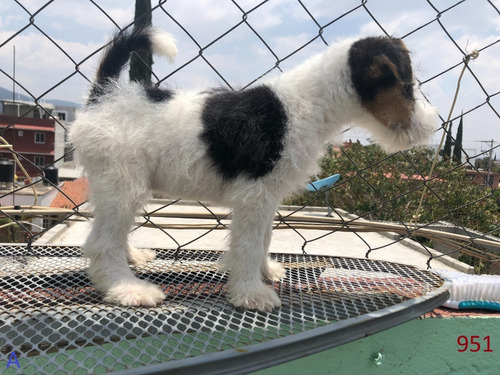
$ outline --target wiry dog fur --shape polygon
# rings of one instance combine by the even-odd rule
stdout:
[[[127,242],[127,235],[137,213],[154,189],[166,192],[170,197],[212,201],[233,208],[229,250],[221,260],[230,273],[228,293],[232,305],[265,311],[281,306],[275,290],[266,286],[263,280],[280,280],[285,274],[284,267],[268,258],[272,221],[281,198],[304,183],[314,166],[321,146],[345,124],[355,123],[368,129],[388,151],[407,149],[427,139],[436,124],[436,110],[422,100],[417,100],[409,53],[400,39],[380,37],[344,41],[327,48],[324,53],[310,59],[296,68],[262,85],[237,92],[222,89],[198,91],[164,90],[118,79],[132,51],[146,49],[173,59],[177,51],[174,39],[168,34],[149,28],[140,32],[118,36],[104,54],[87,103],[79,113],[71,131],[71,137],[77,156],[89,179],[95,214],[93,229],[84,246],[84,254],[90,259],[89,274],[96,287],[104,293],[106,301],[124,305],[156,305],[164,299],[164,293],[159,287],[135,277],[128,264],[145,262],[154,259],[153,251],[130,248]]]

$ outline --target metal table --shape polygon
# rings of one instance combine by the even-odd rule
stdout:
[[[283,264],[287,270],[286,279],[272,284],[282,299],[282,307],[267,313],[232,308],[225,299],[227,275],[218,272],[217,263],[221,251],[206,251],[157,249],[157,260],[135,268],[139,276],[162,286],[167,296],[163,304],[154,308],[127,308],[104,303],[100,295],[92,286],[85,272],[87,262],[77,247],[33,246],[28,253],[26,245],[6,245],[0,245],[0,343],[3,374],[18,373],[17,363],[10,363],[8,370],[3,362],[13,351],[23,374],[58,373],[81,374],[115,372],[127,374],[164,373],[180,374],[227,373],[246,373],[331,348],[383,330],[420,316],[446,301],[451,283],[436,274],[409,266],[374,260],[295,254],[273,254],[273,258]]]

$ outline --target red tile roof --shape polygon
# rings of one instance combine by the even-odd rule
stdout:
[[[15,126],[15,130],[25,130],[38,131],[55,132],[55,128],[53,127],[42,126],[32,125],[16,124]],[[0,123],[0,127],[1,129],[5,129],[7,125],[2,123]],[[14,127],[13,126],[8,129],[14,129]]]
[[[10,125],[14,123],[16,124],[16,129],[21,129],[21,126],[34,126],[38,130],[44,130],[48,131],[52,130],[53,132],[55,125],[55,119],[45,119],[25,117],[20,118],[15,116],[0,115],[0,126],[5,127]]]
[[[88,180],[84,176],[73,181],[65,181],[60,189],[61,190],[56,196],[49,207],[73,209],[83,203],[87,200],[88,184]]]

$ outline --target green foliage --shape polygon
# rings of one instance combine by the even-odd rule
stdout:
[[[475,184],[466,176],[464,167],[442,162],[437,165],[432,180],[425,181],[433,160],[433,151],[426,148],[415,148],[408,152],[388,155],[377,145],[364,146],[360,144],[351,144],[340,152],[330,149],[320,161],[321,172],[319,177],[323,178],[339,172],[343,178],[331,189],[329,198],[331,205],[370,219],[409,223],[416,211],[425,183],[429,189],[423,201],[419,223],[431,223],[443,219],[454,224],[498,236],[500,232],[499,197],[497,192]],[[299,204],[323,205],[322,194],[306,193],[300,193],[286,200],[286,204]]]
[[[6,224],[12,224],[12,220],[8,219],[0,219],[0,226],[5,226],[0,229],[0,242],[7,243],[12,243],[16,242],[21,243],[26,242],[27,232],[17,224],[11,225]],[[20,221],[26,221],[29,219],[22,217],[24,218],[16,218]]]
[[[443,160],[448,160],[451,158],[452,152],[452,148],[453,142],[451,134],[452,132],[452,126],[453,126],[452,122],[450,122],[445,142],[443,149],[443,153],[442,154]]]
[[[487,172],[488,168],[491,168],[491,172],[500,173],[500,166],[493,164],[490,167],[490,159],[488,155],[487,157],[479,158],[474,159],[474,163],[476,169],[481,169]]]
[[[460,119],[460,120],[455,140],[455,144],[453,152],[453,161],[457,163],[461,163],[462,159],[462,149],[463,129],[463,114]]]

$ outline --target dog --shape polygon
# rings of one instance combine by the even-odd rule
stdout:
[[[264,282],[281,280],[286,274],[284,267],[268,257],[273,218],[281,199],[304,184],[314,167],[321,147],[345,125],[352,123],[365,127],[387,151],[405,150],[425,141],[437,126],[437,110],[419,97],[408,51],[401,39],[389,37],[370,37],[357,40],[349,39],[335,44],[298,66],[263,84],[238,91],[219,88],[199,91],[171,90],[118,79],[131,53],[142,49],[173,60],[177,52],[176,42],[170,34],[154,28],[146,28],[140,31],[120,33],[109,45],[103,55],[86,103],[79,112],[71,130],[70,139],[75,148],[75,154],[88,178],[95,216],[91,232],[83,247],[83,254],[90,259],[88,274],[97,289],[104,293],[104,301],[127,306],[156,306],[164,300],[165,294],[157,285],[136,278],[129,265],[154,260],[153,250],[132,248],[128,243],[127,236],[136,215],[153,191],[162,191],[170,197],[209,201],[232,208],[230,247],[220,260],[229,273],[227,295],[230,303],[236,307],[265,311],[279,307],[281,302],[276,292]]]

